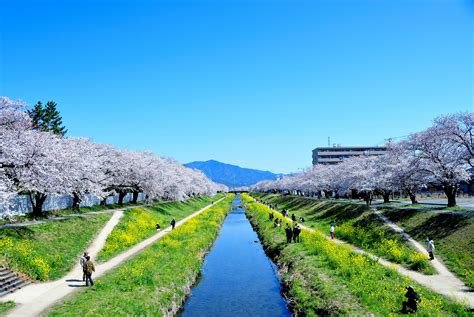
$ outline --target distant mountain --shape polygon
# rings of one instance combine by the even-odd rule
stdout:
[[[214,160],[204,161],[198,161],[185,164],[189,168],[201,170],[206,176],[215,182],[223,184],[229,187],[236,187],[253,185],[263,180],[275,180],[282,174],[275,174],[271,172],[253,169],[239,167],[239,166],[222,163]]]

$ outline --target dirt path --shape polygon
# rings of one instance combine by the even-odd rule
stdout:
[[[32,284],[14,293],[3,297],[1,301],[13,301],[18,305],[13,309],[6,316],[20,316],[25,317],[38,316],[57,302],[66,296],[77,290],[84,287],[84,283],[82,280],[82,269],[78,263],[66,276],[59,280],[45,283]],[[144,249],[171,231],[171,227],[168,227],[124,252],[104,263],[96,265],[96,273],[93,278],[98,278],[119,265]],[[88,250],[93,260],[105,243],[107,237],[119,221],[124,212],[122,210],[115,213],[92,243]],[[212,204],[207,206],[197,211],[176,223],[177,228],[190,219],[196,216],[226,198],[225,196]]]
[[[361,249],[353,245],[337,239],[333,242],[340,244],[349,245],[356,253],[364,254],[377,261],[382,265],[395,270],[401,274],[406,276],[414,280],[420,284],[432,290],[437,293],[444,295],[466,305],[472,309],[474,309],[474,292],[452,273],[441,263],[437,260],[432,261],[433,265],[438,272],[436,275],[426,275],[413,271],[407,269],[398,264],[393,263],[379,257],[371,253]],[[392,224],[392,228],[406,237],[409,241],[414,243],[415,247],[421,251],[427,253],[423,246],[413,239],[400,228],[394,224]],[[301,225],[299,225],[307,231],[317,232],[314,229]],[[331,239],[327,235],[326,239]],[[288,217],[285,217],[289,220],[292,220]]]

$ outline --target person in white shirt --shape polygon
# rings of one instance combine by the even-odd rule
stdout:
[[[427,250],[429,254],[430,258],[430,260],[433,260],[434,258],[434,254],[435,248],[434,241],[432,240],[428,237],[426,240],[426,244]]]
[[[331,239],[334,239],[335,233],[335,228],[334,224],[330,224],[330,233]]]

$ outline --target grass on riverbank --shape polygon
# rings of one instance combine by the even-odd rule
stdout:
[[[469,217],[460,215],[444,214],[437,214],[426,212],[416,212],[408,210],[401,210],[385,208],[379,208],[386,217],[401,227],[411,236],[419,242],[424,245],[427,237],[428,236],[435,241],[436,251],[436,255],[440,257],[447,267],[462,279],[469,287],[474,288],[474,217]]]
[[[12,309],[16,306],[14,302],[10,301],[6,302],[0,302],[0,316],[4,316],[8,311]]]
[[[292,196],[270,195],[254,194],[259,198],[271,203],[278,203],[279,210],[286,209],[290,209],[290,213],[296,213],[298,220],[302,215],[306,220],[305,225],[307,226],[329,234],[329,227],[331,223],[335,224],[337,238],[346,241],[359,247],[393,262],[400,264],[410,269],[422,272],[426,274],[431,274],[436,273],[434,269],[429,263],[427,255],[423,254],[414,248],[411,244],[385,224],[364,205],[342,203],[338,203],[331,201],[322,201]]]
[[[159,223],[163,229],[169,226],[172,219],[175,218],[177,221],[208,205],[222,197],[222,194],[214,197],[200,197],[192,198],[182,202],[171,202],[163,203],[152,206],[131,208],[125,211],[123,216],[118,224],[107,238],[106,243],[98,256],[98,261],[105,261],[122,252],[139,242],[151,236],[156,233],[156,224]]]
[[[25,274],[31,278],[37,280],[51,280],[59,278],[69,271],[78,260],[78,255],[83,252],[96,235],[110,218],[112,214],[101,214],[93,216],[73,218],[47,223],[23,227],[0,229],[0,263],[13,270]]]
[[[297,312],[303,315],[313,316],[322,314],[335,315],[360,314],[367,310],[378,316],[398,315],[400,311],[406,286],[412,284],[422,299],[417,315],[452,316],[469,314],[466,308],[428,290],[409,279],[402,276],[395,271],[384,267],[377,262],[364,255],[353,252],[350,246],[337,244],[329,240],[320,231],[312,232],[304,229],[302,233],[302,242],[297,244],[286,244],[284,231],[280,228],[274,228],[272,222],[268,220],[269,208],[255,202],[247,195],[242,195],[247,211],[252,223],[257,229],[264,245],[270,254],[274,254],[277,264],[283,268],[283,281],[288,283],[288,294]],[[301,274],[306,270],[311,270],[311,274]]]
[[[203,259],[205,254],[217,236],[222,222],[230,209],[230,205],[233,199],[233,195],[229,195],[226,199],[213,206],[168,234],[135,257],[126,262],[118,268],[96,281],[95,287],[76,294],[67,301],[56,306],[49,312],[50,316],[80,315],[85,316],[110,316],[114,315],[127,316],[140,316],[175,315],[189,293],[200,271]]]

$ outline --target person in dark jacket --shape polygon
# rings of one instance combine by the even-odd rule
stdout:
[[[301,230],[298,224],[295,224],[293,230],[293,242],[300,242],[300,238],[299,237]]]
[[[404,301],[402,305],[402,313],[407,314],[407,313],[416,312],[418,307],[418,302],[422,300],[420,298],[419,296],[414,290],[412,286],[409,286],[405,289],[407,289],[405,296],[407,299],[407,301]]]
[[[173,218],[171,222],[172,230],[175,228],[176,222],[175,218]]]
[[[287,243],[291,243],[292,241],[293,232],[291,228],[287,222],[285,230],[287,241]]]
[[[160,231],[161,227],[159,223],[157,223],[156,226],[155,225],[157,231]]]
[[[292,221],[296,221],[297,219],[295,214],[293,213],[291,217]]]
[[[94,284],[92,277],[93,272],[95,272],[95,267],[92,261],[90,260],[90,256],[86,256],[85,270],[86,276],[86,286],[89,286],[89,282],[90,283],[92,287]]]

